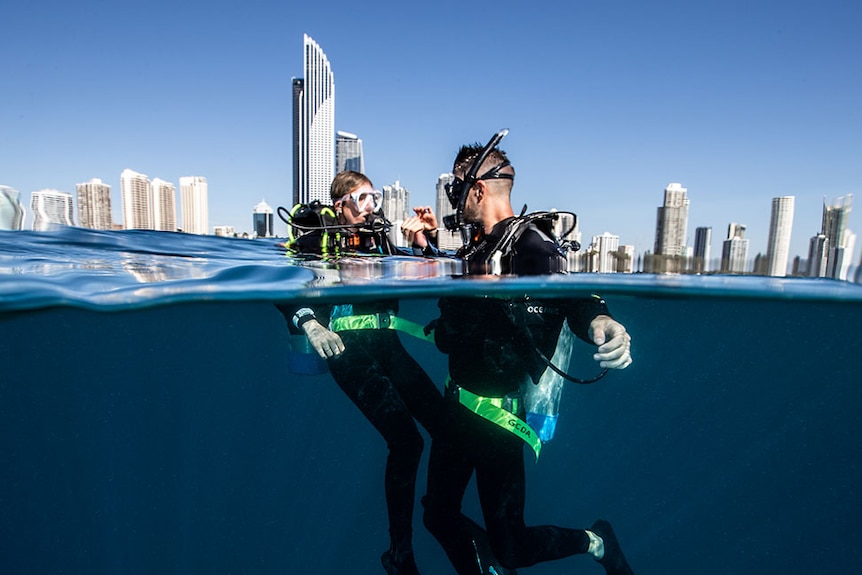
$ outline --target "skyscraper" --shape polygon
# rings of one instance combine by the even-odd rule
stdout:
[[[176,186],[172,183],[156,178],[151,181],[153,204],[153,230],[177,232],[176,190]]]
[[[121,187],[123,207],[124,223],[125,229],[153,229],[152,195],[150,182],[147,176],[136,172],[130,169],[125,169],[121,174]]]
[[[686,238],[689,206],[690,202],[687,196],[687,189],[682,187],[680,183],[670,183],[664,191],[664,201],[663,206],[658,208],[657,215],[655,246],[655,254],[666,256],[684,256],[686,251]]]
[[[274,235],[273,226],[273,209],[263,200],[255,206],[253,213],[253,232],[255,237],[271,237]]]
[[[728,234],[727,238],[723,243],[721,266],[721,273],[744,273],[747,259],[749,239],[745,239],[746,226],[735,223],[731,223],[728,227]]]
[[[24,209],[20,201],[20,192],[17,190],[8,186],[0,185],[0,230],[21,230],[23,226],[24,216]]]
[[[318,44],[308,36],[304,34],[303,70],[304,78],[293,78],[294,164],[294,181],[293,204],[318,200],[324,203],[329,203],[329,187],[334,176],[335,122],[335,90],[334,79],[328,59]]]
[[[73,213],[74,211],[73,198],[71,194],[53,189],[46,189],[31,193],[31,208],[34,218],[31,230],[38,231],[50,230],[57,225],[70,226],[74,225]]]
[[[855,243],[855,235],[846,227],[852,207],[852,194],[837,198],[832,205],[828,205],[824,202],[821,233],[826,237],[826,277],[846,280],[852,254]]]
[[[404,247],[406,243],[401,232],[400,226],[407,217],[410,204],[410,191],[400,185],[400,181],[396,180],[392,185],[383,186],[383,212],[393,225],[389,232],[390,239],[394,245]]]
[[[786,276],[789,257],[794,212],[795,196],[790,196],[772,198],[772,207],[767,250],[767,275],[778,277]]]
[[[103,183],[101,179],[93,178],[89,182],[76,184],[76,191],[78,203],[79,223],[81,227],[100,230],[109,230],[113,228],[111,199],[110,195],[111,186]]]
[[[207,235],[209,230],[208,217],[208,186],[206,177],[194,176],[180,177],[180,181],[183,232],[201,235]]]
[[[619,236],[606,232],[601,235],[593,237],[591,248],[596,252],[596,263],[594,271],[600,273],[613,273],[617,271],[617,261],[619,246]]]
[[[347,132],[339,131],[336,134],[336,174],[342,171],[349,170],[364,173],[365,169],[362,145],[362,140],[355,135]]]
[[[698,273],[709,271],[709,261],[711,253],[711,227],[699,227],[695,229],[694,262],[694,271]]]

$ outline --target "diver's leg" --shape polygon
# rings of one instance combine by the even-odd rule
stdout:
[[[475,416],[460,405],[448,400],[444,405],[444,420],[448,423],[446,432],[432,438],[428,467],[427,493],[422,500],[424,508],[424,525],[444,549],[451,563],[459,575],[481,575],[489,573],[482,548],[488,548],[483,540],[485,531],[461,513],[462,500],[474,468],[471,444],[471,418]]]
[[[439,386],[434,383],[423,369],[407,351],[403,346],[395,332],[390,331],[386,334],[389,341],[386,345],[388,353],[381,360],[395,387],[404,402],[414,417],[430,435],[435,436],[443,411],[443,403],[444,399]]]
[[[412,544],[412,516],[415,499],[415,482],[423,447],[423,440],[412,417],[389,379],[381,370],[380,364],[370,354],[360,353],[362,338],[353,337],[353,332],[341,332],[345,345],[345,351],[341,356],[329,360],[330,369],[336,382],[384,438],[389,449],[385,474],[385,489],[390,531],[391,546],[384,560],[389,562],[390,573],[407,574],[419,573],[414,562]],[[384,353],[385,349],[375,349],[375,353]]]
[[[525,477],[522,440],[493,424],[483,425],[483,437],[487,447],[481,451],[481,458],[477,464],[477,483],[486,526],[493,551],[502,564],[510,568],[526,567],[541,562],[588,552],[590,540],[585,530],[548,526],[526,527],[524,520],[525,492]]]

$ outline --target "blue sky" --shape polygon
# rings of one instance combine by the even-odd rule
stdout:
[[[357,134],[364,140],[367,173],[379,187],[399,179],[417,204],[433,204],[436,177],[447,170],[460,143],[486,140],[499,128],[511,129],[503,144],[518,172],[513,201],[517,207],[569,209],[579,214],[584,240],[608,230],[641,251],[653,248],[656,209],[669,182],[682,182],[690,196],[689,243],[697,226],[712,226],[714,254],[731,221],[747,224],[751,256],[766,249],[771,197],[796,195],[792,253],[806,255],[808,238],[819,231],[822,201],[851,193],[862,203],[862,2],[853,0],[712,2],[611,0],[542,2],[344,2],[294,3],[254,0],[240,2],[84,0],[77,2],[35,0],[0,4],[4,32],[0,54],[0,183],[19,189],[28,202],[30,192],[49,187],[73,193],[75,184],[97,177],[112,185],[115,220],[121,221],[120,173],[125,167],[176,183],[181,175],[203,175],[209,180],[210,223],[250,230],[251,210],[262,198],[274,207],[291,203],[291,77],[302,75],[302,34],[309,33],[329,56],[336,82],[336,128]],[[852,214],[849,227],[862,234],[862,215]]]

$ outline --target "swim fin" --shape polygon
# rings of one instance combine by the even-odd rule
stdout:
[[[602,538],[604,547],[604,554],[602,558],[597,560],[605,569],[607,575],[634,575],[623,554],[621,548],[614,532],[609,522],[600,519],[596,521],[590,529],[595,534]]]

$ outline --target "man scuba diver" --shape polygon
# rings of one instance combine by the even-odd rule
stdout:
[[[612,318],[603,299],[597,296],[553,300],[447,297],[439,300],[440,316],[435,323],[435,340],[439,349],[450,357],[444,405],[447,433],[432,437],[427,493],[423,500],[425,525],[443,547],[459,575],[479,575],[485,572],[476,554],[472,528],[461,513],[462,499],[474,472],[490,548],[505,568],[517,568],[586,552],[602,564],[609,575],[628,575],[632,573],[609,523],[600,519],[589,529],[575,529],[553,526],[527,527],[524,518],[525,482],[523,447],[526,442],[538,453],[537,433],[526,423],[521,388],[535,384],[549,363],[565,321],[577,337],[598,347],[593,357],[603,369],[623,369],[631,363],[630,338],[624,326]],[[508,274],[529,275],[562,273],[567,265],[555,238],[535,215],[515,216],[510,198],[515,172],[505,153],[496,147],[507,131],[500,131],[484,147],[478,144],[461,147],[453,166],[455,178],[447,194],[456,214],[446,222],[448,229],[459,228],[465,243],[460,251],[467,274]]]
[[[389,450],[385,470],[385,492],[391,546],[380,558],[387,575],[418,575],[412,544],[412,525],[416,477],[423,448],[423,440],[414,418],[433,436],[439,431],[439,418],[443,411],[443,397],[435,384],[402,345],[395,330],[402,329],[420,337],[426,337],[421,327],[397,317],[398,300],[387,300],[306,307],[278,305],[292,334],[305,334],[316,353],[325,360],[336,383],[384,438]],[[329,219],[316,227],[307,225],[304,233],[292,239],[292,250],[307,254],[338,256],[343,253],[375,254],[381,255],[398,253],[387,236],[381,209],[382,197],[367,177],[358,172],[344,171],[335,176],[330,190],[333,208],[316,208],[320,213],[330,209]],[[429,207],[415,208],[416,215],[402,224],[402,232],[412,241],[414,253],[435,253],[437,221]],[[477,525],[471,524],[476,539],[487,548],[486,536]],[[512,573],[498,567],[495,572],[504,575]],[[490,567],[497,563],[489,556],[485,560]]]

